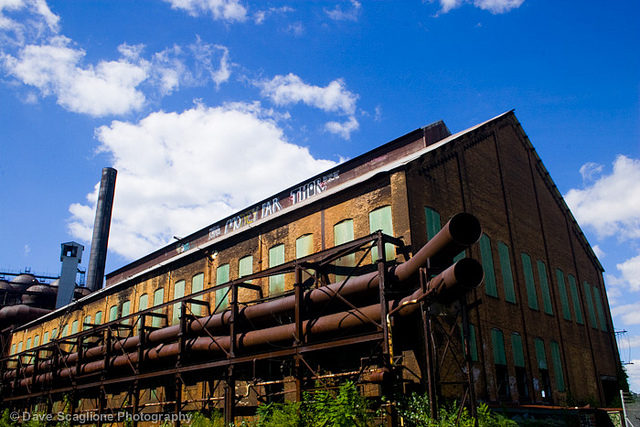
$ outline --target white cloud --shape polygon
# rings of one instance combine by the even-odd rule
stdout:
[[[334,121],[327,122],[325,125],[325,129],[331,133],[337,134],[343,138],[349,140],[351,133],[359,128],[359,124],[355,117],[351,116],[346,121],[342,123]]]
[[[636,303],[627,304],[614,307],[611,308],[611,312],[613,317],[621,320],[622,323],[626,325],[633,325],[640,324],[640,310],[637,308],[640,307],[640,302],[634,302]]]
[[[611,174],[603,174],[591,184],[582,189],[572,189],[565,195],[565,199],[581,225],[593,228],[600,238],[616,235],[622,239],[633,238],[640,238],[640,160],[618,155],[613,164],[613,170]]]
[[[633,359],[630,364],[624,366],[629,378],[629,385],[631,390],[636,393],[640,393],[640,359]]]
[[[136,258],[170,242],[174,235],[181,236],[192,232],[252,203],[334,165],[332,161],[315,159],[307,149],[288,142],[274,120],[272,113],[257,104],[235,103],[213,108],[198,106],[180,113],[155,112],[136,123],[117,121],[97,129],[96,136],[101,143],[100,150],[110,154],[118,174],[109,248],[130,260]],[[73,237],[90,241],[98,186],[87,197],[87,203],[76,203],[70,206],[71,217],[69,228]]]
[[[335,9],[327,10],[325,8],[325,12],[328,17],[334,20],[353,21],[357,21],[359,13],[361,9],[361,3],[356,0],[350,0],[351,5],[351,9],[344,10],[340,5],[336,5]]]
[[[259,25],[263,23],[268,16],[276,14],[283,14],[295,11],[292,7],[286,6],[281,7],[273,7],[255,12],[253,17],[254,23]]]
[[[277,75],[272,79],[255,83],[261,89],[263,96],[269,97],[276,105],[288,105],[300,102],[310,106],[316,107],[324,111],[346,114],[354,114],[358,96],[346,89],[344,82],[340,79],[334,80],[325,87],[310,85],[302,81],[302,79],[296,75],[290,73],[287,75]]]
[[[623,262],[616,265],[618,272],[619,270],[620,276],[616,279],[622,284],[629,287],[633,291],[640,291],[640,255],[639,255],[632,258],[628,259]]]
[[[513,9],[520,7],[524,2],[524,0],[451,0],[439,0],[441,8],[440,13],[446,13],[461,6],[465,3],[471,3],[476,7],[490,12],[494,14],[498,14],[505,13]]]
[[[273,79],[254,82],[261,90],[262,95],[268,98],[277,105],[282,106],[300,103],[321,109],[326,112],[349,116],[348,120],[343,123],[332,121],[327,123],[325,127],[328,131],[340,135],[347,140],[353,130],[358,129],[359,125],[355,117],[356,103],[358,96],[347,89],[343,79],[334,80],[324,87],[307,84],[298,76],[291,73],[287,75],[277,75]]]
[[[600,175],[603,169],[603,165],[592,162],[588,162],[580,167],[579,171],[582,176],[584,182],[588,182],[592,181],[599,175]]]
[[[593,245],[592,248],[596,256],[601,259],[602,258],[604,258],[606,254],[605,253],[600,247],[599,245]]]
[[[237,21],[241,22],[246,20],[247,14],[247,9],[237,0],[164,0],[168,3],[170,3],[172,8],[184,10],[192,16],[199,16],[203,14],[210,14],[214,20]]]

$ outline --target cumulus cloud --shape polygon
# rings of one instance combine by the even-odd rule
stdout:
[[[635,238],[640,238],[640,160],[618,155],[613,164],[613,171],[609,174],[603,174],[596,180],[582,189],[572,189],[565,195],[565,199],[581,225],[594,229],[599,238],[618,236],[622,239]],[[593,171],[593,165],[588,168]],[[582,172],[586,165],[581,168]]]
[[[261,89],[261,94],[277,105],[282,106],[300,103],[323,110],[328,113],[334,113],[350,117],[343,123],[331,121],[324,126],[330,132],[335,133],[348,140],[352,131],[358,129],[359,125],[355,117],[356,105],[358,96],[347,89],[343,79],[334,80],[324,87],[313,85],[306,83],[297,75],[291,73],[287,75],[278,75],[271,79],[254,82],[255,85]]]
[[[109,248],[128,259],[134,259],[168,243],[174,235],[185,235],[305,178],[333,166],[335,162],[313,158],[308,149],[288,142],[273,118],[273,113],[258,104],[233,103],[218,107],[207,107],[200,105],[182,112],[154,112],[138,122],[113,121],[110,125],[98,128],[95,135],[100,142],[100,150],[111,155],[118,174]],[[71,204],[70,232],[73,236],[86,241],[90,240],[98,188],[97,184],[85,203]],[[238,175],[238,165],[242,166],[242,177]]]
[[[335,8],[329,10],[325,9],[325,12],[329,18],[339,21],[357,21],[361,8],[361,2],[354,0],[350,0],[350,8],[344,9],[339,5],[336,5]]]
[[[221,20],[231,22],[241,22],[246,20],[247,16],[247,9],[237,0],[165,0],[174,9],[180,9],[185,11],[192,16],[211,15],[214,20]]]
[[[295,11],[292,7],[286,6],[281,7],[272,7],[264,10],[260,10],[254,13],[253,17],[254,23],[259,25],[263,23],[268,16],[278,14],[283,14]]]
[[[493,14],[498,14],[505,13],[513,9],[520,7],[524,2],[524,0],[451,0],[438,0],[441,7],[440,13],[446,13],[453,9],[457,8],[466,3],[471,3],[476,7],[490,12]]]
[[[631,361],[631,364],[625,365],[625,369],[628,375],[629,379],[629,385],[631,390],[637,393],[640,392],[640,359],[635,359]]]
[[[621,320],[625,325],[631,325],[640,324],[640,311],[637,309],[640,305],[640,301],[634,303],[621,305],[611,308],[612,317],[613,316]]]
[[[0,41],[4,44],[22,44],[27,37],[33,37],[48,32],[56,33],[59,29],[59,17],[50,10],[45,0],[1,0],[0,5]]]

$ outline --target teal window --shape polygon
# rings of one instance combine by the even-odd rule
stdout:
[[[218,309],[222,309],[226,308],[229,304],[229,292],[230,294],[229,287],[226,287],[215,290],[216,305]],[[216,286],[229,282],[229,264],[225,264],[220,266],[216,270]]]
[[[43,335],[43,345],[48,343],[49,341],[49,333],[47,330]]]
[[[348,242],[354,240],[354,228],[352,219],[346,219],[334,225],[334,245],[337,246]],[[355,264],[355,254],[350,254],[336,260],[335,264],[339,267],[353,267]],[[343,275],[336,275],[336,281],[344,280],[347,277]]]
[[[174,287],[173,298],[174,300],[185,296],[185,284],[186,284],[185,280],[180,280],[174,283]],[[181,308],[181,303],[177,303],[173,305],[172,324],[178,324],[180,318]]]
[[[559,344],[555,341],[551,341],[550,345],[551,349],[551,353],[553,366],[556,382],[556,388],[561,392],[565,391],[565,385],[561,360]]]
[[[505,295],[505,300],[512,303],[516,303],[516,301],[513,276],[508,246],[502,242],[498,242],[497,244],[500,263],[501,273]]]
[[[154,307],[160,305],[164,302],[164,288],[160,288],[154,291],[153,305]],[[154,316],[152,322],[152,326],[155,327],[159,327],[163,324],[162,320],[164,319],[157,317]],[[163,309],[159,309],[154,312],[157,313],[161,313]]]
[[[284,244],[279,244],[269,249],[269,268],[275,267],[284,263],[285,261],[285,248]],[[272,295],[283,293],[285,289],[285,278],[284,274],[280,274],[269,277],[269,294]]]
[[[97,311],[95,317],[95,323],[96,325],[100,325],[102,322],[102,318],[103,312],[101,311]]]
[[[475,328],[473,324],[469,324],[469,343],[471,358],[471,360],[475,362],[478,361],[478,356],[476,340],[476,335]],[[464,346],[464,332],[461,324],[460,326],[461,338],[463,346]]]
[[[191,293],[196,293],[202,291],[204,287],[204,273],[198,273],[192,277]],[[191,307],[191,312],[197,316],[201,315],[202,310],[202,306],[194,303]],[[192,299],[203,301],[203,295],[194,298]]]
[[[537,262],[538,275],[540,281],[541,295],[542,293],[543,311],[546,313],[552,315],[553,313],[550,292],[545,263],[539,260]]]
[[[518,333],[512,333],[511,338],[512,348],[513,352],[514,366],[519,367],[525,367],[525,361],[522,342],[522,336]]]
[[[564,279],[564,274],[561,269],[556,269],[556,277],[558,285],[558,294],[560,295],[562,311],[563,318],[567,320],[571,321],[571,315],[567,293],[566,285]]]
[[[491,331],[492,346],[493,350],[494,362],[495,365],[506,365],[506,356],[505,352],[504,339],[502,331],[494,328]]]
[[[538,362],[538,366],[540,370],[548,370],[545,351],[544,342],[541,338],[535,338],[534,341],[535,348],[537,361]]]
[[[18,343],[17,349],[17,353],[21,353],[22,351],[23,346],[23,342],[22,341]]]
[[[425,208],[426,225],[427,237],[429,241],[440,231],[441,227],[441,221],[440,214],[432,208],[426,207]]]
[[[494,297],[498,297],[494,266],[490,238],[486,234],[482,234],[479,242],[481,255],[482,264],[484,272],[484,281],[486,294]]]
[[[591,291],[591,286],[585,281],[583,284],[584,295],[586,300],[590,323],[592,327],[597,329],[598,326],[597,323],[594,306],[593,299]]]
[[[92,319],[91,315],[86,315],[88,316],[85,316],[83,324],[83,330],[87,330],[91,328],[91,327],[87,325],[90,325],[92,321]]]
[[[68,336],[68,325],[69,324],[65,325],[64,326],[61,333],[61,337],[65,337]]]
[[[601,330],[607,332],[607,327],[606,320],[604,312],[603,305],[600,292],[596,285],[593,288],[595,305],[597,312]]]
[[[121,317],[125,317],[129,315],[131,311],[130,308],[131,305],[130,300],[127,300],[122,303],[121,308]],[[131,319],[127,319],[122,322],[124,323],[129,324],[130,320]]]
[[[109,314],[109,320],[110,322],[116,320],[117,318],[117,313],[118,309],[117,305],[114,305],[110,307]]]
[[[576,318],[576,322],[579,324],[584,324],[584,322],[581,308],[579,296],[577,288],[577,283],[575,277],[569,273],[568,278],[572,301]]]
[[[14,344],[16,343],[12,344],[11,349],[11,355],[16,354],[16,344]]]
[[[380,230],[385,234],[392,236],[394,235],[393,230],[391,206],[385,206],[374,210],[369,213],[370,234]],[[395,249],[394,245],[390,243],[385,243],[385,260],[391,260],[395,259]],[[371,253],[373,262],[377,262],[378,258],[377,247],[373,247]]]
[[[306,234],[296,239],[296,259],[304,257],[313,253],[313,234]]]
[[[253,256],[249,255],[244,257],[239,260],[239,277],[244,277],[253,274]]]
[[[78,331],[78,320],[74,320],[72,323],[72,335],[77,333]]]
[[[52,339],[58,338],[57,337],[57,328],[53,328],[52,330],[52,334],[51,335]]]
[[[148,295],[145,293],[140,296],[139,301],[138,307],[138,311],[142,311],[148,308]]]
[[[34,348],[39,346],[39,335],[36,335],[34,338]]]
[[[529,308],[537,310],[539,309],[536,290],[535,285],[532,268],[531,260],[528,254],[522,252],[521,256],[523,265],[523,269],[527,294]]]
[[[30,338],[28,338],[26,342],[26,350],[30,350],[31,349],[32,339]]]

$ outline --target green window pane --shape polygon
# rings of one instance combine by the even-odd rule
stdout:
[[[334,244],[335,246],[346,243],[354,239],[354,234],[353,219],[348,219],[334,225]],[[355,254],[351,254],[340,258],[335,262],[336,266],[343,267],[351,267],[355,266]],[[347,277],[343,275],[336,275],[336,281],[344,280]]]
[[[284,244],[279,244],[269,249],[269,268],[277,266],[283,264],[285,259],[285,248]],[[272,295],[278,294],[284,292],[285,284],[285,277],[283,273],[278,275],[272,276],[269,277],[269,294]]]
[[[307,234],[299,237],[296,241],[296,259],[304,257],[313,253],[313,234]]]
[[[48,343],[49,341],[49,333],[48,331],[43,334],[43,345]]]
[[[121,308],[121,317],[125,317],[129,315],[131,311],[130,308],[131,304],[129,300],[127,300],[123,302]],[[123,322],[124,323],[129,324],[130,319],[128,319]]]
[[[589,316],[589,320],[592,327],[597,329],[598,326],[594,307],[593,299],[591,291],[591,286],[585,281],[583,284],[583,288],[586,301],[587,305],[587,308]]]
[[[584,322],[581,308],[579,296],[577,288],[577,283],[575,277],[569,273],[568,278],[572,301],[576,318],[576,322],[579,324],[584,324]]]
[[[97,311],[95,317],[95,324],[97,325],[102,324],[102,318],[103,312],[101,311]]]
[[[199,273],[192,277],[191,293],[196,293],[202,291],[204,287],[204,273]],[[198,316],[202,313],[202,308],[200,305],[192,304],[191,307],[191,311],[194,315]],[[202,301],[204,296],[199,296],[194,298],[194,299]]]
[[[74,320],[72,323],[72,329],[71,333],[72,335],[77,333],[78,331],[78,320]]]
[[[223,309],[227,307],[229,303],[229,287],[225,287],[215,291],[216,305],[219,309]],[[216,285],[221,285],[225,283],[229,282],[229,264],[225,264],[218,267],[216,271]]]
[[[565,386],[562,365],[561,361],[559,344],[555,341],[551,341],[550,345],[551,349],[552,360],[555,378],[556,380],[556,388],[561,392],[565,391]]]
[[[27,350],[31,349],[32,339],[30,338],[28,338],[26,344],[26,350]]]
[[[52,339],[58,338],[57,337],[57,328],[53,328],[52,330],[52,334],[51,335]]]
[[[65,325],[64,326],[61,333],[61,337],[65,337],[68,336],[68,325],[69,324]]]
[[[494,359],[494,365],[506,365],[506,359],[504,343],[504,339],[502,331],[494,328],[491,332],[492,344]]]
[[[531,260],[528,254],[522,252],[521,256],[523,265],[523,270],[525,279],[525,283],[527,292],[528,304],[530,308],[537,310],[539,309],[536,290],[535,285],[532,268]]]
[[[162,304],[164,301],[164,288],[160,288],[155,291],[154,290],[153,306],[157,306]],[[163,323],[162,319],[158,317],[153,317],[152,324],[153,327],[160,327]],[[154,312],[158,313],[161,313],[162,311],[163,310],[159,309]]]
[[[594,300],[597,312],[601,330],[607,332],[607,326],[600,291],[595,285],[593,288],[594,296]]]
[[[38,347],[39,345],[39,335],[36,335],[34,338],[34,347]]]
[[[16,343],[12,344],[11,348],[11,352],[12,356],[14,354],[16,354],[16,344],[14,344]]]
[[[174,283],[174,287],[173,300],[180,298],[185,297],[185,280],[180,280]],[[180,316],[181,308],[181,303],[177,303],[173,305],[173,309],[172,324],[178,324]]]
[[[490,239],[486,234],[482,234],[479,242],[480,246],[482,264],[484,272],[484,281],[486,294],[491,296],[498,297],[496,281]]]
[[[538,338],[534,339],[534,340],[536,355],[537,360],[539,369],[548,369],[545,351],[544,342],[542,339]]]
[[[253,257],[251,255],[243,257],[239,261],[239,277],[244,277],[253,274]]]
[[[543,307],[544,312],[548,314],[553,314],[550,292],[545,263],[539,260],[537,262],[538,274],[540,282],[541,291],[542,295]]]
[[[431,208],[425,207],[426,227],[428,240],[432,239],[441,229],[441,221],[440,214]]]
[[[385,234],[392,236],[394,235],[393,230],[391,206],[385,206],[369,212],[370,234],[380,230]],[[391,260],[395,259],[395,249],[394,245],[390,243],[385,243],[385,260]],[[377,247],[373,247],[371,253],[373,263],[378,260]]]
[[[148,308],[148,296],[145,292],[145,294],[142,294],[139,299],[138,311],[140,311],[144,310]]]
[[[567,293],[566,285],[564,279],[564,273],[560,269],[556,269],[556,275],[558,286],[558,292],[561,298],[562,314],[564,319],[571,321],[571,315]]]
[[[18,343],[17,349],[17,353],[18,353],[22,352],[23,344],[22,340],[21,342]]]
[[[453,263],[454,263],[466,257],[466,251],[462,251],[453,258]]]
[[[114,305],[110,307],[109,314],[109,320],[110,322],[116,320],[117,318],[117,309],[118,309],[117,305]]]
[[[511,337],[513,353],[514,361],[514,366],[519,367],[525,367],[525,362],[523,350],[522,339],[521,335],[518,333],[512,333]]]
[[[500,263],[501,271],[505,295],[505,299],[507,302],[516,303],[516,301],[513,276],[508,246],[502,242],[498,242],[498,251]]]
[[[83,324],[83,330],[87,330],[90,329],[90,326],[87,326],[87,324],[91,324],[92,320],[92,319],[91,315],[86,315],[88,316],[85,316]]]
[[[478,356],[476,340],[476,335],[475,328],[473,324],[469,324],[469,342],[471,357],[472,361],[478,361]],[[461,324],[460,329],[462,343],[464,343],[464,332]]]

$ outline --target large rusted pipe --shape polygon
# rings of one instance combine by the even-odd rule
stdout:
[[[389,310],[395,311],[398,315],[405,316],[414,312],[418,306],[415,302],[428,294],[435,298],[447,293],[461,296],[469,290],[480,285],[483,278],[482,266],[476,261],[471,259],[463,259],[429,281],[425,293],[420,288],[412,294],[398,301],[389,302]],[[365,307],[329,315],[317,319],[304,321],[302,327],[306,334],[318,335],[367,325],[371,320],[379,322],[381,310],[379,303]],[[294,339],[295,323],[245,332],[237,336],[237,348],[241,349],[286,341]],[[194,337],[186,341],[186,350],[194,352],[225,352],[230,348],[230,336],[207,337]],[[159,345],[144,351],[144,360],[150,361],[173,357],[179,355],[180,347],[177,342]],[[127,354],[111,357],[109,367],[122,367],[138,362],[139,352],[132,352]],[[86,363],[81,366],[80,373],[87,374],[105,369],[105,359]],[[62,378],[73,377],[77,368],[72,366],[58,371],[58,376]],[[36,382],[48,381],[53,378],[53,374],[49,372],[36,376]],[[21,380],[21,385],[26,386],[32,383],[31,378]]]
[[[412,276],[428,259],[436,256],[440,258],[453,256],[477,241],[481,234],[481,227],[476,217],[467,213],[458,213],[451,218],[434,237],[427,242],[412,258],[392,269],[397,281],[402,282]],[[328,301],[336,295],[346,296],[377,289],[379,284],[377,271],[307,291],[304,295],[305,305],[309,306]],[[245,307],[238,314],[248,321],[255,322],[273,315],[294,310],[296,297],[293,295]],[[187,331],[196,335],[203,333],[204,329],[214,333],[229,324],[231,312],[227,311],[192,320],[187,326]],[[175,339],[180,331],[179,324],[152,331],[146,338],[148,343],[159,343]],[[133,336],[117,341],[113,346],[114,351],[125,351],[138,347],[139,336]],[[89,360],[104,355],[105,347],[101,345],[85,350],[84,358]],[[75,364],[79,358],[77,352],[62,357],[60,364],[65,365]],[[46,370],[54,363],[51,359],[40,363],[38,369]],[[34,365],[26,366],[26,374],[32,374]],[[5,374],[4,378],[12,378],[15,374],[10,371]]]

